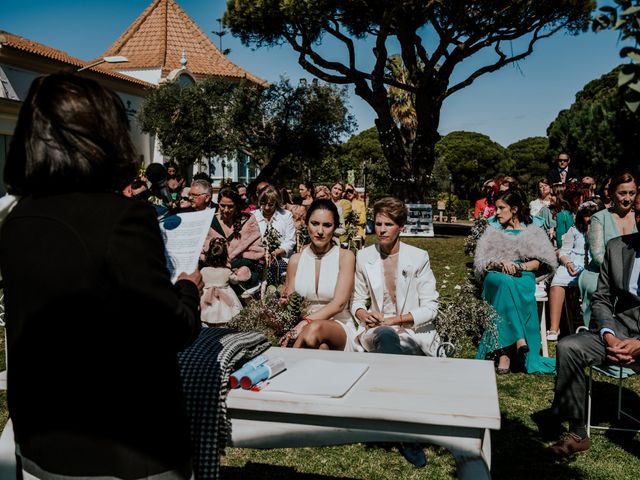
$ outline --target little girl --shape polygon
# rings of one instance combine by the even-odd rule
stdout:
[[[228,282],[237,283],[242,272],[235,273],[229,266],[226,240],[222,238],[217,238],[211,241],[204,262],[204,266],[201,270],[204,286],[200,302],[201,310],[201,321],[204,326],[224,326],[236,315],[241,311],[242,306],[236,294],[230,286]]]
[[[570,286],[577,287],[579,276],[588,262],[586,258],[588,250],[586,243],[591,216],[599,209],[597,204],[591,200],[579,205],[574,225],[570,227],[562,239],[562,246],[558,252],[560,265],[551,283],[549,302],[550,316],[550,328],[547,332],[547,341],[557,341],[560,332],[559,327],[562,310],[565,299],[565,288]]]

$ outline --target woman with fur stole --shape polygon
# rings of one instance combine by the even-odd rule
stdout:
[[[485,331],[478,349],[477,358],[482,359],[495,356],[497,374],[510,373],[514,362],[519,370],[529,373],[555,373],[555,359],[541,357],[539,351],[541,341],[536,298],[536,276],[550,275],[558,267],[554,249],[543,229],[533,225],[525,195],[518,189],[509,189],[495,198],[497,224],[490,224],[478,242],[474,263],[476,277],[483,282],[482,297],[495,308],[498,314],[497,331]]]

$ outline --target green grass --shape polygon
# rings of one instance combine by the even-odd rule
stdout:
[[[492,473],[494,479],[613,479],[637,479],[640,471],[640,435],[605,433],[593,433],[591,450],[569,461],[558,463],[549,463],[542,450],[552,442],[541,439],[532,414],[549,407],[553,396],[554,378],[550,376],[511,374],[497,377],[502,423],[500,430],[492,432]],[[227,454],[222,460],[222,478],[238,480],[251,478],[293,480],[360,479],[364,480],[445,479],[455,478],[456,467],[452,455],[444,449],[433,446],[426,447],[429,463],[427,469],[414,469],[392,448],[388,450],[381,446],[366,446],[358,444],[337,447],[261,450],[227,448]],[[464,282],[469,273],[468,266],[470,259],[463,254],[464,237],[437,236],[429,239],[408,239],[407,242],[428,250],[440,293],[443,299],[453,295],[455,286]],[[594,404],[599,411],[615,412],[615,388],[606,378],[596,376]],[[627,380],[624,385],[626,405],[632,406],[636,417],[640,417],[640,380],[639,376]],[[0,423],[6,422],[6,396],[1,396]],[[466,356],[473,356],[473,348],[470,343],[462,348]]]

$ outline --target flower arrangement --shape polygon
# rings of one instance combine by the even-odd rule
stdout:
[[[441,302],[438,315],[435,321],[435,327],[442,340],[458,344],[463,337],[470,337],[474,344],[478,344],[481,337],[486,335],[490,343],[495,345],[495,349],[499,348],[498,340],[497,323],[498,315],[495,309],[479,296],[476,285],[467,280],[461,287],[452,299]]]
[[[249,300],[244,309],[229,322],[228,327],[243,331],[257,331],[263,333],[273,345],[277,345],[278,339],[298,324],[303,317],[307,315],[308,305],[304,298],[295,292],[287,297],[281,295],[275,286],[269,286],[262,298]]]
[[[268,255],[269,255],[279,248],[280,248],[281,244],[281,234],[274,228],[269,224],[267,227],[263,240],[263,245]]]
[[[300,252],[311,241],[308,230],[305,224],[303,223],[297,227],[296,235],[297,245],[297,252]]]
[[[356,254],[358,250],[358,246],[356,240],[357,235],[357,231],[358,215],[356,211],[352,210],[346,217],[344,220],[345,228],[345,234],[346,239],[342,243],[344,247],[350,249]]]
[[[470,235],[466,239],[464,245],[464,251],[466,255],[474,257],[477,243],[480,238],[484,232],[488,225],[487,219],[483,216],[479,216],[479,218],[475,220],[472,226]]]

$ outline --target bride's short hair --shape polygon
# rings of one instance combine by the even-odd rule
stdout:
[[[408,210],[404,202],[394,197],[384,197],[376,202],[373,207],[374,221],[377,214],[383,214],[392,219],[395,223],[401,227],[404,227],[406,223],[408,215]]]

